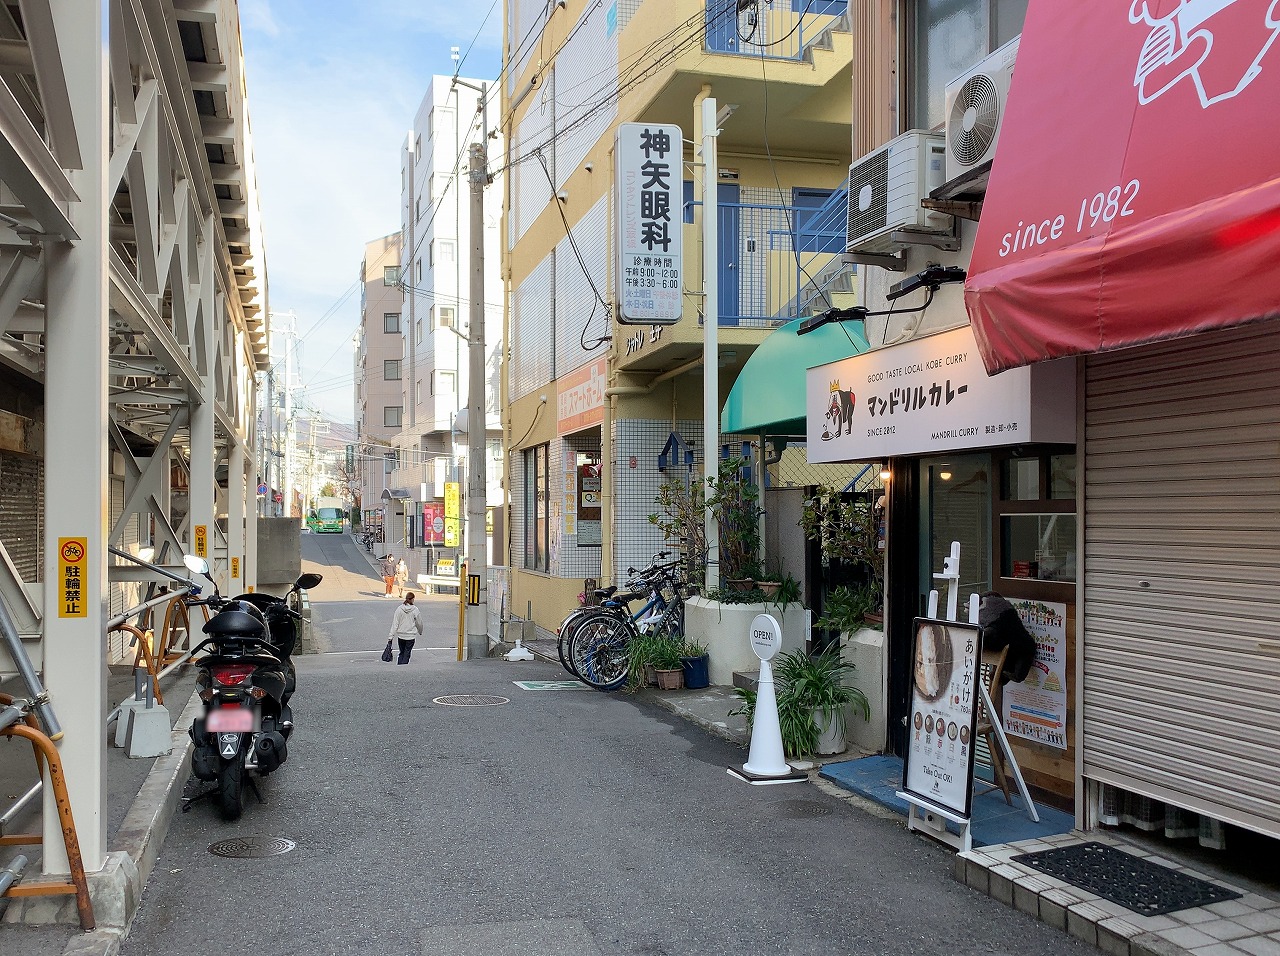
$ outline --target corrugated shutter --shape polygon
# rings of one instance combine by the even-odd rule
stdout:
[[[1086,370],[1083,762],[1086,777],[1274,836],[1280,836],[1280,624],[1280,327],[1271,322],[1087,358]]]
[[[19,454],[0,453],[0,539],[24,582],[31,583],[42,580],[43,544],[43,460]]]

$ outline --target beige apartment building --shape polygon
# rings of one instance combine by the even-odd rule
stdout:
[[[508,347],[504,399],[512,608],[530,613],[539,631],[553,631],[589,578],[615,582],[629,565],[642,566],[664,543],[647,518],[664,475],[658,460],[669,447],[689,448],[699,475],[708,459],[703,436],[703,321],[718,323],[718,410],[747,359],[773,329],[821,307],[850,288],[851,273],[842,263],[845,182],[850,156],[851,37],[844,3],[814,3],[803,12],[713,0],[543,4],[529,0],[506,3],[506,62],[502,113],[509,145],[504,168]],[[669,325],[624,325],[617,321],[615,136],[621,123],[679,125],[681,141],[672,156],[679,180],[667,223],[683,244],[677,321]],[[718,100],[718,315],[703,316],[701,103],[709,97]],[[741,451],[741,435],[723,444]]]
[[[358,431],[354,461],[359,477],[360,498],[358,505],[364,523],[379,522],[379,511],[387,505],[384,494],[397,461],[394,439],[400,430],[403,411],[404,339],[402,324],[403,298],[399,283],[400,273],[401,235],[396,232],[367,243],[361,266],[361,320],[354,360],[355,399],[354,418]]]

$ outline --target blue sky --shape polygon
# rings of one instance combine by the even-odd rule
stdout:
[[[246,78],[266,247],[271,312],[296,312],[301,340],[299,354],[306,401],[334,420],[350,422],[353,415],[352,338],[359,322],[359,265],[365,243],[399,229],[400,151],[432,74],[453,74],[449,48],[457,45],[465,55],[460,74],[483,79],[495,79],[500,68],[502,5],[491,0],[365,0],[358,4],[336,0],[239,0]]]

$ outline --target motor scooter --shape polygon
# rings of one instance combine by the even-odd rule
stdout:
[[[184,803],[184,811],[196,800],[216,795],[223,819],[236,820],[242,815],[246,783],[262,799],[253,777],[272,773],[288,759],[287,741],[293,730],[293,713],[287,702],[297,683],[290,658],[296,638],[296,621],[302,616],[289,605],[289,597],[301,588],[313,587],[321,581],[320,575],[304,574],[284,597],[255,594],[226,599],[215,590],[208,598],[187,599],[187,605],[207,605],[216,611],[202,629],[208,636],[191,651],[198,668],[196,690],[206,708],[188,730],[195,745],[192,757],[192,772],[197,778],[217,785]],[[191,571],[208,576],[208,563],[202,558],[186,556],[183,561]]]

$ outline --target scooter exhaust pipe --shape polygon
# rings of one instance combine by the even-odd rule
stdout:
[[[260,735],[255,745],[255,754],[259,772],[263,774],[269,774],[279,767],[287,758],[287,744],[283,735],[276,731],[270,731]]]

